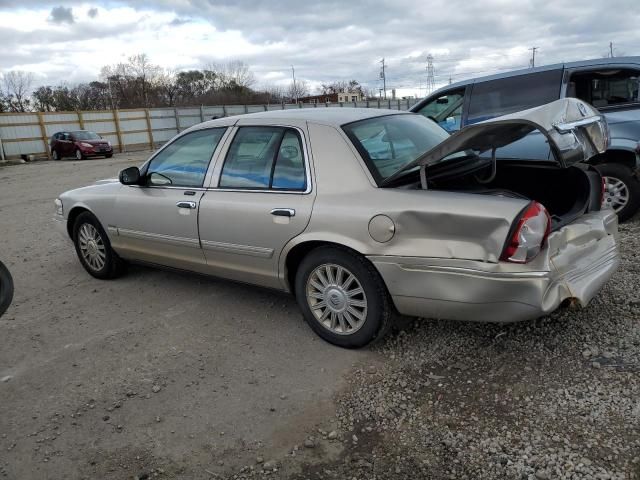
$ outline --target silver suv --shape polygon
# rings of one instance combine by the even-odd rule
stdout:
[[[465,126],[506,114],[545,104],[559,98],[575,97],[590,103],[606,117],[610,128],[611,141],[610,148],[604,153],[589,160],[589,164],[596,165],[607,183],[602,206],[613,208],[621,221],[628,219],[640,208],[640,183],[639,179],[640,153],[640,57],[618,57],[559,64],[510,72],[465,81],[450,85],[435,92],[414,106],[411,110],[433,119],[451,133]],[[498,158],[525,159],[544,162],[552,158],[549,146],[541,134],[531,134],[525,138],[497,152]]]

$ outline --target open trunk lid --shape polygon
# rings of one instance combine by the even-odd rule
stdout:
[[[390,183],[405,172],[418,166],[424,167],[447,161],[448,157],[455,153],[470,150],[481,153],[506,146],[537,130],[545,136],[558,166],[565,168],[606,151],[609,145],[609,131],[605,118],[586,102],[573,98],[564,98],[545,105],[507,115],[465,127],[428,151],[384,181],[383,185]]]

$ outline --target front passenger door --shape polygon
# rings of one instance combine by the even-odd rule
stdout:
[[[114,225],[110,226],[112,246],[124,258],[140,260],[178,268],[200,271],[205,262],[198,235],[198,214],[200,201],[204,193],[203,185],[211,159],[227,128],[213,128],[193,131],[179,137],[156,154],[142,170],[143,186],[122,186],[117,197],[113,220]]]

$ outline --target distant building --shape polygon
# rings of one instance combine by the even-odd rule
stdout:
[[[362,101],[366,99],[361,92],[341,92],[337,93],[331,93],[302,97],[298,99],[299,102],[304,103],[348,103]]]

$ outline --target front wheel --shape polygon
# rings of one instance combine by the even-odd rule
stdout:
[[[80,151],[82,150],[76,149],[75,154],[75,156],[77,160],[81,160],[86,159],[86,156]]]
[[[77,217],[73,229],[73,238],[77,255],[82,265],[89,274],[100,279],[112,279],[121,275],[124,271],[125,265],[122,259],[112,250],[108,236],[95,216],[89,212],[84,212]]]
[[[60,157],[58,151],[55,149],[53,149],[51,153],[52,159],[52,160],[56,161],[60,160]]]
[[[367,259],[346,249],[331,247],[322,247],[312,251],[303,260],[296,273],[295,288],[296,297],[306,321],[315,332],[326,341],[339,346],[349,348],[358,348],[384,336],[391,325],[393,309],[391,300],[383,281],[379,274]]]
[[[596,167],[603,177],[605,184],[605,189],[602,208],[612,208],[617,214],[620,222],[624,222],[632,217],[640,207],[640,181],[634,177],[631,170],[627,167],[623,165],[615,163],[605,163]]]
[[[5,313],[12,301],[14,292],[14,286],[12,277],[9,271],[5,265],[0,261],[0,317]]]

